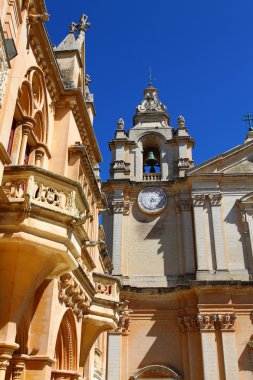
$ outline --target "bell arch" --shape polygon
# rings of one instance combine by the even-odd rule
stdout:
[[[144,379],[151,379],[149,380],[160,378],[166,380],[172,380],[176,379],[179,380],[183,380],[183,379],[180,375],[170,368],[162,365],[149,365],[138,370],[135,375],[130,378],[131,380]]]

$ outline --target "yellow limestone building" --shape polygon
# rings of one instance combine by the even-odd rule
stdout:
[[[119,281],[110,275],[112,266],[106,247],[103,227],[98,225],[98,215],[108,205],[102,193],[98,165],[102,160],[92,126],[95,113],[92,94],[88,91],[89,77],[85,72],[85,34],[90,25],[85,15],[81,16],[80,23],[71,23],[70,32],[58,47],[52,48],[44,24],[49,17],[43,0],[1,0],[0,7],[0,236],[0,380],[50,380],[104,379],[106,360],[106,331],[117,328],[124,305],[119,303]]]
[[[161,379],[202,380],[253,380],[253,281],[253,132],[249,131],[245,143],[194,167],[192,155],[193,141],[189,134],[183,117],[179,115],[177,129],[172,128],[166,108],[158,98],[158,92],[151,84],[144,92],[144,99],[137,108],[133,121],[133,127],[126,131],[123,119],[119,120],[115,135],[110,144],[112,155],[110,178],[103,187],[108,199],[110,212],[105,215],[104,223],[109,250],[112,254],[113,274],[122,282],[121,301],[128,301],[128,310],[125,310],[120,330],[109,334],[108,361],[108,380]]]

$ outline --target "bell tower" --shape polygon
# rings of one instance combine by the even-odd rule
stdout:
[[[133,121],[133,126],[127,132],[123,119],[119,119],[113,140],[109,144],[112,155],[110,178],[103,186],[109,201],[110,213],[103,218],[114,267],[114,274],[134,282],[147,276],[154,276],[163,280],[167,276],[181,275],[185,269],[179,268],[179,263],[175,266],[176,257],[179,249],[176,242],[176,198],[179,194],[171,196],[176,187],[177,181],[184,177],[186,170],[193,166],[192,149],[194,143],[189,134],[182,116],[178,116],[178,125],[176,129],[170,125],[170,118],[165,105],[158,99],[158,90],[151,85],[144,90],[144,100],[137,106]],[[144,253],[148,249],[152,266],[143,266]],[[173,203],[169,214],[163,210]],[[174,240],[166,242],[171,233]],[[192,264],[190,271],[194,269]],[[172,227],[168,228],[171,223]]]

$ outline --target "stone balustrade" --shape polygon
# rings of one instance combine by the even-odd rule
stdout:
[[[161,179],[161,174],[159,173],[144,173],[143,176],[143,180],[146,181],[160,181]]]

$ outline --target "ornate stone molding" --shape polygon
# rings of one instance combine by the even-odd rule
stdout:
[[[205,203],[207,195],[205,194],[193,194],[192,197],[193,206],[198,207],[203,207]]]
[[[142,102],[137,108],[137,113],[154,112],[166,112],[166,106],[162,104],[162,102],[158,99],[157,90],[151,86],[145,90],[144,94],[144,98]]]
[[[113,202],[112,200],[111,208],[113,213],[122,213],[124,215],[129,215],[130,211],[130,202],[127,200],[114,200]]]
[[[186,170],[192,168],[193,166],[193,161],[189,160],[189,158],[179,158],[176,162],[177,167],[181,170],[184,169]]]
[[[60,277],[59,284],[59,298],[60,302],[65,304],[66,307],[71,308],[74,313],[77,317],[79,319],[85,316],[90,306],[90,300],[88,296],[85,292],[70,273],[68,273]]]
[[[224,314],[220,314],[199,314],[192,316],[182,316],[178,318],[179,326],[182,332],[190,332],[202,330],[227,330],[229,331],[235,329],[235,322],[237,318],[236,313]]]
[[[130,173],[130,163],[128,163],[123,160],[115,160],[109,165],[111,166],[110,173],[112,176],[115,173],[123,173],[125,175],[129,175]]]
[[[220,193],[216,193],[214,194],[210,194],[209,197],[210,201],[212,206],[221,206],[222,198],[222,194]]]
[[[235,322],[237,317],[235,313],[230,313],[232,314],[198,314],[197,317],[199,325],[201,330],[219,330],[223,329],[230,330],[234,329],[235,325]]]

